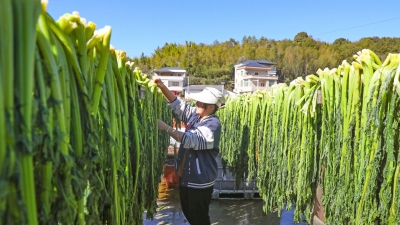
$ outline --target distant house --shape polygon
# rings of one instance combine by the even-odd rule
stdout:
[[[184,89],[188,84],[188,76],[187,71],[183,69],[178,67],[167,67],[159,69],[153,70],[154,73],[153,78],[160,78],[163,83],[167,86],[172,93],[177,96],[184,95]]]
[[[253,92],[257,90],[269,90],[271,86],[278,83],[278,79],[277,72],[275,67],[276,63],[265,60],[245,60],[235,65],[235,71],[234,92],[239,94],[249,92]]]

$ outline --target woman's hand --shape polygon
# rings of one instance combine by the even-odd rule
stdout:
[[[176,98],[176,96],[169,90],[167,86],[165,86],[163,82],[162,82],[160,78],[155,78],[153,81],[162,92],[165,97],[169,103],[170,102],[171,102],[175,100]]]
[[[177,141],[180,142],[183,140],[181,140],[184,134],[185,133],[174,129],[170,126],[164,122],[162,120],[158,119],[158,129],[161,130],[166,131],[168,135],[169,135]]]
[[[160,78],[156,78],[155,77],[154,82],[159,88],[162,83],[163,85],[163,83]]]
[[[157,126],[158,124],[158,129],[161,130],[162,130],[166,131],[170,126],[164,122],[162,120],[158,119],[158,123]]]

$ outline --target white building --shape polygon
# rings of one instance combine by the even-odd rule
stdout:
[[[246,60],[235,65],[235,71],[234,92],[239,94],[249,92],[253,92],[257,90],[269,90],[271,86],[278,83],[278,77],[276,73],[275,63],[265,60]]]
[[[160,78],[163,83],[172,91],[176,96],[184,95],[184,89],[188,84],[188,76],[187,71],[183,69],[178,67],[166,67],[159,69],[153,70],[154,73],[153,78]]]

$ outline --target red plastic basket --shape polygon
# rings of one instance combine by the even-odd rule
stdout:
[[[164,168],[164,179],[166,183],[166,186],[169,187],[174,188],[179,187],[179,177],[176,173],[174,169],[174,165],[165,165]]]

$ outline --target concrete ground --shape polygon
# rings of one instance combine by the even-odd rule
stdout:
[[[283,211],[280,218],[277,211],[265,215],[262,210],[263,202],[260,198],[250,199],[237,198],[225,199],[219,198],[221,199],[212,199],[210,206],[210,217],[212,225],[288,225],[292,225],[296,224],[301,225],[307,225],[307,222],[295,223],[293,221],[293,211]],[[167,188],[164,181],[160,183],[159,190],[158,208],[153,220],[144,219],[144,225],[189,225],[184,216],[180,207],[179,192],[178,188]]]

